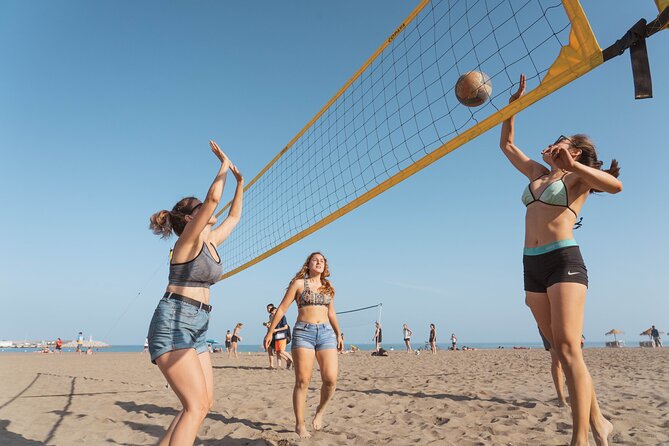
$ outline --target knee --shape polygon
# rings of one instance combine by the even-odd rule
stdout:
[[[310,379],[305,377],[301,377],[297,376],[295,382],[295,388],[299,390],[307,390],[310,382]]]
[[[574,342],[562,339],[556,339],[555,344],[556,352],[558,353],[559,359],[565,366],[569,366],[581,357],[581,351],[579,342]]]
[[[213,404],[208,398],[204,398],[196,402],[189,405],[184,408],[185,412],[190,412],[194,416],[198,418],[203,420],[207,415],[211,408]]]
[[[334,389],[336,386],[336,377],[322,377],[322,387],[328,389]]]

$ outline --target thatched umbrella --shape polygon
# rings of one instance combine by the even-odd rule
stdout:
[[[604,334],[606,335],[610,335],[613,334],[615,342],[617,342],[617,338],[616,336],[617,334],[621,334],[625,333],[621,331],[616,329],[613,329],[608,332]]]

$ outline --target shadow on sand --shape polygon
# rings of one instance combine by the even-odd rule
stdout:
[[[175,417],[180,411],[172,407],[163,407],[153,404],[137,404],[131,401],[117,401],[115,404],[128,412],[135,413],[165,415]],[[211,412],[207,415],[207,419],[221,422],[227,424],[233,424],[238,423],[250,428],[260,433],[270,430],[276,431],[276,428],[280,426],[274,423],[255,421],[234,417],[228,417],[222,414],[215,412]],[[197,440],[197,444],[208,445],[266,445],[271,444],[262,439],[239,439],[226,437],[222,439]],[[126,425],[134,430],[143,432],[158,439],[162,437],[165,432],[167,426],[162,426],[124,421]]]
[[[21,446],[41,446],[45,443],[38,441],[27,439],[19,434],[14,433],[6,429],[10,425],[10,420],[0,420],[0,444],[4,445]]]
[[[534,408],[537,404],[536,402],[520,401],[511,401],[496,397],[487,398],[483,398],[475,396],[457,395],[443,393],[441,394],[430,394],[422,392],[411,393],[403,391],[398,391],[392,390],[388,391],[377,389],[363,390],[339,388],[338,387],[337,392],[354,392],[366,394],[368,395],[383,394],[390,396],[398,396],[412,398],[424,398],[447,399],[458,402],[463,401],[472,401],[489,402],[515,406],[525,408]]]

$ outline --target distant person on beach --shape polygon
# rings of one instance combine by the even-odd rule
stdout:
[[[651,336],[653,339],[653,346],[661,348],[662,347],[662,343],[660,337],[659,330],[653,325],[652,324],[651,331]]]
[[[143,348],[143,353],[147,353],[149,350],[149,345],[148,338],[146,338],[145,341]]]
[[[290,331],[290,329],[285,314],[276,326],[273,333],[273,339],[274,345],[273,349],[276,355],[277,369],[282,367],[281,359],[286,360],[286,368],[290,369],[293,362],[292,356],[286,352],[286,348]],[[272,304],[270,304],[272,308],[270,313],[273,318],[277,308]]]
[[[61,338],[57,338],[57,339],[55,343],[55,348],[54,352],[57,353],[62,353],[62,348],[63,342]]]
[[[590,376],[579,345],[583,326],[584,307],[588,283],[587,271],[577,243],[574,239],[573,228],[579,226],[578,214],[590,194],[596,192],[619,193],[623,185],[617,178],[619,170],[617,161],[613,160],[608,170],[603,170],[592,141],[585,135],[561,136],[541,152],[542,160],[548,167],[527,157],[515,144],[514,115],[502,123],[500,147],[513,166],[529,179],[521,199],[526,206],[524,254],[523,258],[525,300],[542,332],[556,351],[564,369],[569,390],[573,429],[571,445],[587,445],[590,426],[597,444],[605,445],[613,427],[602,415]],[[520,75],[519,89],[509,98],[509,103],[516,101],[524,94],[526,84],[525,75]]]
[[[223,270],[221,259],[216,249],[226,240],[240,220],[242,210],[243,176],[214,141],[210,141],[211,150],[221,164],[203,202],[194,197],[183,198],[175,204],[171,211],[161,210],[150,217],[150,230],[166,239],[173,233],[178,236],[170,260],[168,286],[153,315],[148,332],[150,360],[157,365],[183,406],[164,434],[159,444],[193,445],[199,429],[213,403],[213,371],[206,341],[211,307],[209,303],[211,286],[219,280]],[[237,185],[227,218],[216,228],[217,219],[214,215],[221,198],[229,170],[234,175]],[[172,171],[163,173],[164,180],[170,187],[181,182],[180,169],[194,170],[193,164],[187,153],[182,153],[180,164]]]
[[[436,354],[437,350],[436,344],[437,342],[437,338],[436,329],[435,325],[432,323],[430,324],[429,339],[429,343],[432,354]]]
[[[411,337],[413,333],[412,332],[408,327],[407,323],[403,324],[403,337],[405,344],[407,353],[411,353],[412,352],[411,343]]]
[[[340,333],[341,343],[342,341],[341,349],[339,349],[339,353],[342,354],[347,351],[345,349],[344,333],[342,332]]]
[[[451,341],[452,347],[451,345],[451,350],[455,351],[457,348],[457,338],[453,332],[451,335]]]
[[[231,350],[231,339],[232,335],[229,329],[226,331],[225,340],[225,347],[228,354],[228,358],[230,358]]]
[[[275,347],[275,342],[273,337],[268,347],[266,350],[268,354],[269,362],[269,369],[276,369],[275,362],[275,353],[274,355]],[[273,316],[275,313],[275,306],[272,304],[268,304],[266,308],[269,315],[268,321],[263,323],[267,330],[267,333],[269,333],[269,329]]]
[[[564,393],[563,382],[563,370],[556,351],[551,348],[551,344],[538,327],[538,330],[544,346],[545,350],[549,352],[551,356],[551,373],[558,400],[558,406],[564,407],[568,404]]]
[[[83,333],[80,331],[78,334],[76,344],[76,348],[75,352],[82,354],[83,352]]]
[[[341,351],[343,344],[334,306],[335,291],[328,278],[330,274],[327,261],[321,253],[315,252],[308,256],[300,271],[292,279],[284,297],[273,318],[263,344],[266,349],[272,340],[274,330],[282,319],[293,301],[297,302],[298,310],[297,320],[293,328],[292,347],[295,375],[295,384],[293,394],[293,405],[295,417],[295,432],[303,439],[311,436],[306,427],[304,414],[307,393],[313,370],[314,359],[318,362],[322,383],[318,408],[312,422],[312,427],[316,430],[322,429],[325,410],[335,391],[338,371],[338,357],[337,350]]]
[[[239,333],[242,327],[243,327],[243,323],[239,322],[238,322],[234,328],[233,331],[231,338],[231,349],[233,356],[234,354],[235,359],[238,359],[237,350],[237,348],[238,342],[243,340]]]
[[[382,339],[382,328],[380,322],[376,321],[375,326],[375,331],[374,335],[372,339],[375,343],[375,351],[378,353],[381,347]]]

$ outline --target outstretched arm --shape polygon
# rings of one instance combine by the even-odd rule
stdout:
[[[212,184],[209,189],[206,197],[199,210],[188,223],[179,239],[179,242],[194,243],[199,239],[199,235],[206,226],[218,206],[226,181],[226,176],[230,166],[230,161],[214,141],[210,141],[210,146],[212,151],[220,161],[221,165],[217,174]]]
[[[263,343],[263,347],[267,350],[272,340],[273,334],[276,327],[283,317],[294,300],[298,287],[298,281],[296,280],[291,283],[282,300],[268,327],[268,332],[265,337]]]
[[[337,350],[342,352],[343,348],[343,341],[338,323],[334,306],[334,293],[328,306],[328,318],[332,327],[334,329],[337,340]]]
[[[212,232],[213,242],[218,246],[225,241],[239,222],[241,217],[244,185],[244,179],[241,173],[235,165],[231,165],[230,170],[237,180],[237,184],[234,197],[232,201],[229,213],[225,220],[216,228]]]
[[[500,147],[505,155],[517,170],[518,170],[531,180],[536,178],[547,171],[545,167],[526,156],[514,143],[514,128],[515,114],[503,122],[501,132]],[[519,89],[509,98],[509,104],[521,97],[524,93],[526,85],[525,74],[520,76],[520,82]]]

